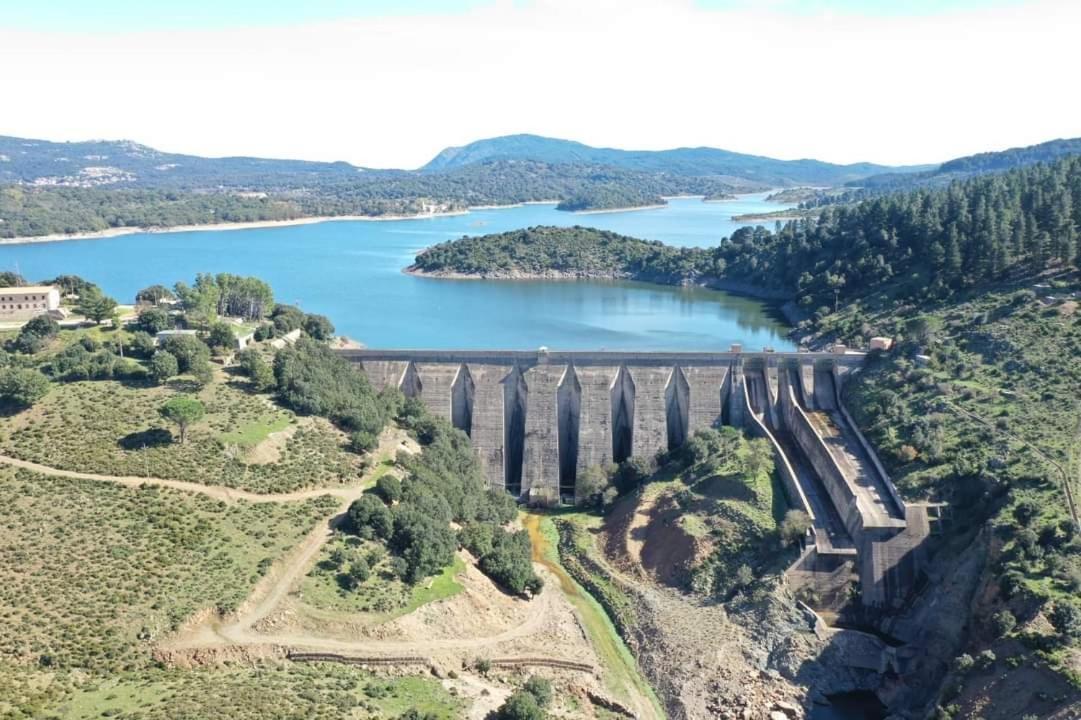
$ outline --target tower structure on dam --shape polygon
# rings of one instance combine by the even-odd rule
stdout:
[[[573,498],[576,477],[591,466],[617,463],[633,456],[650,458],[680,446],[697,431],[729,423],[770,441],[790,504],[807,513],[814,523],[798,572],[814,574],[851,563],[858,572],[864,603],[882,607],[899,602],[915,584],[923,564],[923,542],[930,530],[926,508],[904,504],[875,454],[844,410],[839,391],[845,377],[863,363],[863,354],[840,350],[828,353],[744,353],[735,348],[728,353],[671,353],[345,350],[338,352],[361,367],[376,388],[396,386],[469,435],[491,486],[532,502],[551,504]]]

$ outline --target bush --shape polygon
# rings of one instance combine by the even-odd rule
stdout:
[[[138,323],[142,330],[151,335],[155,335],[160,332],[171,329],[175,326],[173,317],[167,310],[157,307],[151,307],[142,310],[138,316]]]
[[[406,562],[406,571],[403,578],[412,585],[426,577],[437,573],[452,562],[457,545],[457,538],[446,522],[425,515],[407,506],[399,506],[394,514],[394,531],[390,542],[391,548]]]
[[[1049,619],[1056,630],[1065,640],[1075,640],[1081,637],[1081,607],[1077,603],[1061,599],[1055,602],[1055,604]]]
[[[511,532],[495,529],[493,533],[491,550],[480,558],[479,566],[482,571],[498,584],[508,591],[521,595],[528,593],[535,595],[542,589],[543,583],[533,570],[531,555],[531,543],[528,535],[525,531]]]
[[[156,344],[153,336],[144,331],[135,331],[132,335],[128,346],[131,352],[139,357],[146,358],[151,358],[156,350]]]
[[[545,714],[533,694],[520,689],[512,694],[497,710],[495,716],[498,720],[544,720]]]
[[[787,547],[795,544],[799,542],[805,537],[807,532],[811,527],[811,521],[809,517],[804,511],[794,510],[788,510],[778,528],[778,531],[782,544]]]
[[[211,325],[206,341],[207,346],[219,352],[227,352],[233,349],[236,344],[236,338],[229,324],[224,322],[219,321]]]
[[[384,475],[379,477],[376,483],[376,491],[383,499],[386,503],[391,504],[398,502],[402,496],[402,485],[398,478],[391,475]]]
[[[183,335],[171,335],[165,338],[161,345],[161,349],[168,352],[174,356],[178,362],[179,372],[183,373],[190,372],[195,373],[208,364],[210,357],[210,351],[207,345],[194,335],[185,334]]]
[[[348,589],[354,589],[367,580],[370,576],[371,571],[369,566],[365,559],[361,558],[356,558],[349,566],[348,570],[344,573],[345,583]]]
[[[150,375],[158,384],[162,384],[179,373],[179,364],[177,358],[171,353],[165,350],[160,350],[155,352],[151,360],[150,367]]]
[[[354,432],[350,437],[349,446],[351,451],[360,454],[368,453],[374,450],[378,447],[378,439],[374,434],[364,431]]]
[[[1009,634],[1016,626],[1016,618],[1007,608],[992,616],[991,624],[996,636],[1003,637]]]
[[[2,368],[0,372],[0,400],[20,407],[29,407],[42,398],[48,392],[50,385],[48,380],[42,373],[35,369],[23,368]]]
[[[553,691],[551,682],[544,678],[537,676],[531,676],[524,685],[522,689],[527,692],[533,695],[540,707],[545,708],[550,705],[553,695]]]
[[[394,522],[390,511],[383,502],[373,495],[365,494],[351,504],[348,511],[348,516],[355,531],[362,536],[377,537],[381,539],[386,539],[390,538],[394,528]]]
[[[14,343],[15,350],[32,355],[41,350],[59,333],[59,324],[53,319],[47,315],[40,315],[33,318],[23,325]]]
[[[264,392],[273,388],[276,384],[273,370],[260,353],[252,347],[238,353],[238,361],[241,368],[251,381],[253,388],[258,392]]]
[[[326,316],[314,314],[308,314],[305,318],[302,326],[305,333],[315,340],[324,341],[331,339],[335,331],[334,326]]]

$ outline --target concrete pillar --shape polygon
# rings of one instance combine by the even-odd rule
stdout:
[[[611,392],[620,368],[609,366],[575,366],[575,372],[580,388],[579,434],[578,447],[577,473],[581,473],[591,466],[606,466],[612,462],[612,413]]]
[[[612,458],[617,464],[634,455],[635,405],[636,388],[632,376],[625,366],[621,366],[610,389]]]
[[[503,381],[510,370],[510,366],[504,365],[470,364],[468,370],[473,383],[473,394],[471,442],[477,454],[491,489],[505,490],[504,452],[503,448],[504,436],[504,408]]]
[[[458,370],[454,365],[430,363],[415,364],[411,363],[403,379],[403,392],[410,396],[405,389],[407,385],[414,385],[413,396],[419,396],[429,411],[434,415],[447,420],[451,419],[451,387]]]
[[[559,492],[559,433],[558,392],[566,367],[559,365],[538,365],[523,373],[524,383],[528,389],[528,411],[525,416],[525,426],[521,483],[521,497],[543,504],[554,504],[558,502]]]
[[[668,417],[667,388],[673,371],[672,367],[642,366],[631,366],[629,370],[635,390],[634,401],[634,422],[632,455],[653,461],[657,454],[668,451]]]
[[[723,413],[722,394],[727,381],[728,368],[725,364],[716,366],[692,366],[683,368],[682,371],[688,385],[689,404],[688,419],[688,433],[692,435],[699,430],[719,427],[722,423]]]

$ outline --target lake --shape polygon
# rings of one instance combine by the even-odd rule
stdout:
[[[730,219],[734,214],[775,210],[784,206],[766,202],[764,192],[713,204],[693,198],[672,199],[664,209],[579,215],[557,211],[552,204],[472,211],[463,215],[392,221],[341,221],[258,229],[136,234],[112,238],[0,246],[0,269],[16,270],[32,281],[74,273],[99,284],[109,294],[129,304],[139,289],[157,283],[191,282],[197,272],[227,272],[261,277],[272,285],[277,300],[330,316],[339,332],[374,348],[533,349],[543,345],[555,350],[614,349],[693,351],[725,350],[733,343],[742,343],[745,349],[793,349],[782,321],[768,304],[719,292],[624,282],[451,280],[411,277],[400,272],[423,247],[462,236],[494,233],[536,225],[584,225],[681,246],[712,246],[741,226]]]

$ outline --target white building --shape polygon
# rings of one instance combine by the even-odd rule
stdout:
[[[60,292],[55,286],[23,286],[0,288],[0,321],[21,320],[28,320],[39,315],[58,312],[60,308]]]

